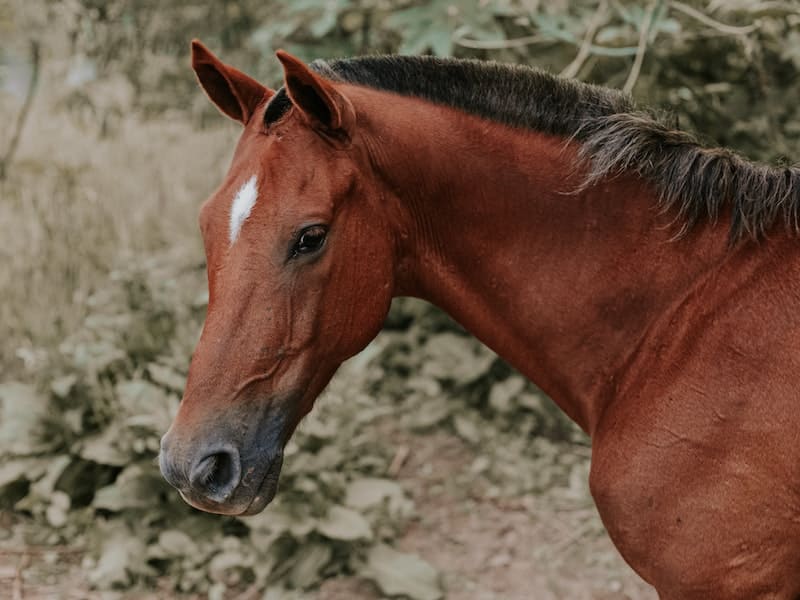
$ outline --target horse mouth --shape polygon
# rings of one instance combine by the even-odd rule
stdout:
[[[194,448],[174,450],[178,444],[162,441],[162,452],[160,460],[165,477],[179,492],[184,501],[195,508],[207,512],[232,516],[254,515],[262,511],[276,496],[283,460],[283,447],[291,432],[292,415],[299,393],[295,392],[277,398],[241,404],[240,413],[234,415],[228,427],[205,437],[202,443],[196,443]],[[197,455],[203,456],[202,460],[190,459]],[[170,462],[170,453],[178,458]],[[168,432],[164,438],[174,434]]]
[[[231,516],[249,516],[257,514],[264,510],[269,503],[274,499],[278,489],[279,478],[283,461],[282,451],[272,459],[264,472],[257,486],[253,488],[244,481],[229,502],[215,502],[204,499],[195,498],[181,490],[179,492],[184,501],[194,508],[207,512]],[[253,489],[252,496],[248,499],[248,491]]]
[[[278,489],[279,478],[283,461],[283,454],[279,453],[270,463],[255,494],[246,508],[238,516],[250,516],[260,513],[272,501],[276,494]]]

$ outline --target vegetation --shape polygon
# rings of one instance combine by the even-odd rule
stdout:
[[[14,0],[0,9],[0,105],[6,118],[0,125],[0,332],[0,505],[10,527],[0,535],[16,545],[65,547],[81,551],[85,585],[103,589],[153,585],[220,598],[249,589],[267,598],[288,598],[340,574],[357,574],[374,582],[384,594],[429,599],[443,597],[443,577],[425,560],[393,546],[406,528],[423,517],[414,504],[415,487],[397,479],[408,447],[397,442],[398,430],[421,436],[443,430],[460,439],[476,456],[463,479],[454,480],[466,496],[508,501],[536,497],[557,486],[574,493],[576,504],[587,506],[588,442],[542,394],[435,309],[406,299],[395,303],[382,336],[344,368],[290,443],[278,498],[263,515],[244,519],[213,517],[190,509],[160,478],[155,459],[159,440],[176,409],[207,301],[201,249],[195,223],[198,204],[222,178],[238,129],[218,116],[196,87],[187,64],[188,40],[198,36],[227,60],[276,85],[281,75],[272,51],[280,46],[305,58],[375,52],[436,53],[534,64],[581,79],[631,90],[640,101],[672,112],[680,125],[760,160],[788,161],[800,151],[800,1],[625,2],[608,0],[323,0],[222,2],[97,0]],[[584,535],[601,534],[596,518]]]

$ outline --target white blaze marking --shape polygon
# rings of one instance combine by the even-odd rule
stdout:
[[[238,191],[233,200],[230,211],[230,222],[229,226],[230,242],[232,245],[236,240],[244,222],[249,216],[258,196],[257,182],[257,178],[254,174],[247,181]]]

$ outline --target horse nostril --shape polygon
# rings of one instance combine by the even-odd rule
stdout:
[[[234,448],[227,448],[207,455],[200,459],[191,470],[190,479],[190,486],[212,501],[222,502],[228,499],[239,484],[241,471],[241,466],[238,453]]]

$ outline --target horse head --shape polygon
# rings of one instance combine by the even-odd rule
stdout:
[[[395,243],[381,202],[382,192],[370,174],[367,153],[359,142],[356,110],[342,89],[287,53],[277,52],[284,69],[284,88],[275,92],[218,59],[197,40],[192,45],[192,65],[202,88],[224,114],[245,126],[224,181],[201,208],[199,221],[206,252],[209,300],[203,332],[193,356],[183,399],[171,428],[162,439],[160,462],[162,473],[194,507],[223,514],[251,514],[261,511],[275,494],[286,442],[341,363],[362,349],[379,331],[393,295]]]

